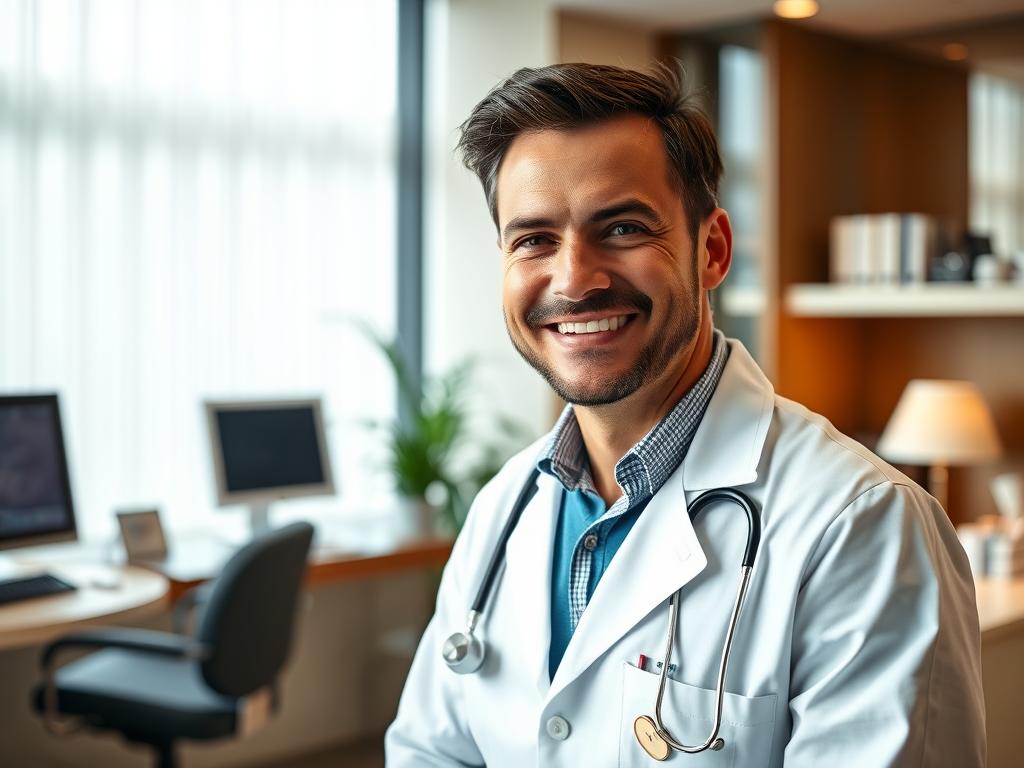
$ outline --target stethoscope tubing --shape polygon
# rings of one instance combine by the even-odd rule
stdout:
[[[688,511],[692,524],[696,522],[697,517],[712,504],[719,501],[727,501],[739,506],[744,510],[748,526],[746,546],[741,567],[741,578],[726,634],[719,666],[716,689],[715,715],[711,732],[702,744],[695,746],[686,745],[674,739],[662,721],[662,707],[678,619],[678,606],[681,589],[675,592],[670,601],[669,629],[659,683],[654,716],[654,721],[658,734],[669,746],[678,751],[691,754],[709,750],[717,751],[723,748],[726,742],[717,736],[720,730],[724,702],[725,680],[738,620],[746,595],[761,536],[761,520],[757,506],[747,495],[735,489],[725,488],[703,492],[689,507]]]
[[[724,700],[724,685],[734,637],[740,611],[744,602],[751,574],[752,567],[742,566],[740,583],[726,635],[719,667],[716,690],[715,715],[711,732],[703,744],[696,746],[689,746],[675,740],[664,724],[662,718],[662,708],[677,623],[679,592],[674,593],[670,605],[669,631],[664,658],[659,679],[659,685],[654,714],[654,721],[658,734],[675,750],[691,754],[709,750],[717,751],[724,747],[724,740],[718,737],[721,726]]]
[[[539,469],[535,467],[521,489],[511,513],[502,530],[485,572],[485,574],[471,607],[471,613],[479,615],[483,612],[498,571],[504,559],[508,542],[524,510],[538,490]]]
[[[726,674],[739,617],[746,595],[761,536],[761,518],[756,504],[743,493],[729,487],[705,491],[687,508],[691,523],[715,501],[728,501],[744,509],[748,525],[746,546],[743,557],[740,583],[727,630],[718,671],[714,719],[711,733],[702,745],[691,746],[675,741],[662,720],[662,708],[678,619],[678,609],[681,590],[675,592],[670,600],[669,631],[660,676],[653,723],[659,736],[674,750],[692,754],[708,750],[720,750],[726,743],[719,736],[723,710]],[[455,633],[445,642],[444,657],[450,668],[460,674],[472,673],[480,667],[486,652],[484,645],[473,633],[487,605],[498,572],[504,560],[508,542],[524,510],[538,490],[539,469],[535,467],[522,487],[510,515],[502,529],[467,617],[466,633]]]

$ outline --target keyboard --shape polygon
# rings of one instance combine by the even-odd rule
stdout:
[[[50,574],[40,574],[33,576],[0,580],[0,604],[30,599],[74,591],[76,587]]]

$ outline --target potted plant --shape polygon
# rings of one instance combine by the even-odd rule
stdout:
[[[508,417],[498,417],[497,441],[491,440],[481,447],[479,458],[469,463],[455,460],[455,454],[469,437],[466,407],[467,393],[475,364],[470,358],[436,377],[425,377],[418,384],[412,377],[396,343],[384,339],[369,329],[364,330],[386,358],[394,376],[400,398],[409,416],[405,421],[397,419],[374,425],[386,431],[388,442],[388,465],[397,491],[416,506],[421,531],[436,531],[438,522],[448,532],[457,532],[464,522],[471,500],[479,489],[498,471],[514,445],[524,442],[528,432],[520,425]]]

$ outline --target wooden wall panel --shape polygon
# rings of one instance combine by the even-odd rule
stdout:
[[[820,322],[789,318],[782,307],[786,285],[802,282],[822,282],[828,278],[828,223],[833,215],[857,211],[866,197],[864,167],[866,150],[862,141],[864,91],[853,53],[857,46],[834,38],[802,32],[789,24],[765,23],[762,47],[769,79],[769,120],[775,139],[767,197],[774,208],[774,279],[768,281],[775,293],[768,305],[776,309],[775,372],[778,392],[828,416],[841,430],[854,431],[859,421],[857,391],[859,387],[861,334],[859,325],[843,321]]]
[[[964,227],[968,207],[967,72],[963,68],[870,44],[816,33],[785,22],[771,21],[764,24],[762,47],[769,75],[770,120],[777,137],[767,195],[774,196],[776,344],[778,391],[821,412],[847,433],[872,435],[881,432],[906,382],[913,377],[974,379],[991,403],[1009,455],[993,467],[953,471],[951,475],[950,512],[953,519],[969,519],[994,510],[986,484],[996,471],[1024,467],[1024,319],[817,319],[788,317],[783,300],[788,285],[828,280],[828,225],[833,216],[854,213],[925,212]]]

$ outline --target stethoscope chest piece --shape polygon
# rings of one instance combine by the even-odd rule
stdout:
[[[670,753],[670,747],[658,732],[656,725],[651,718],[645,715],[641,715],[634,720],[634,732],[639,744],[653,760],[662,761],[667,759]]]
[[[458,674],[468,674],[476,672],[483,663],[485,652],[482,642],[473,633],[473,629],[471,628],[466,632],[457,632],[450,636],[445,642],[442,649],[443,656],[449,667]]]

